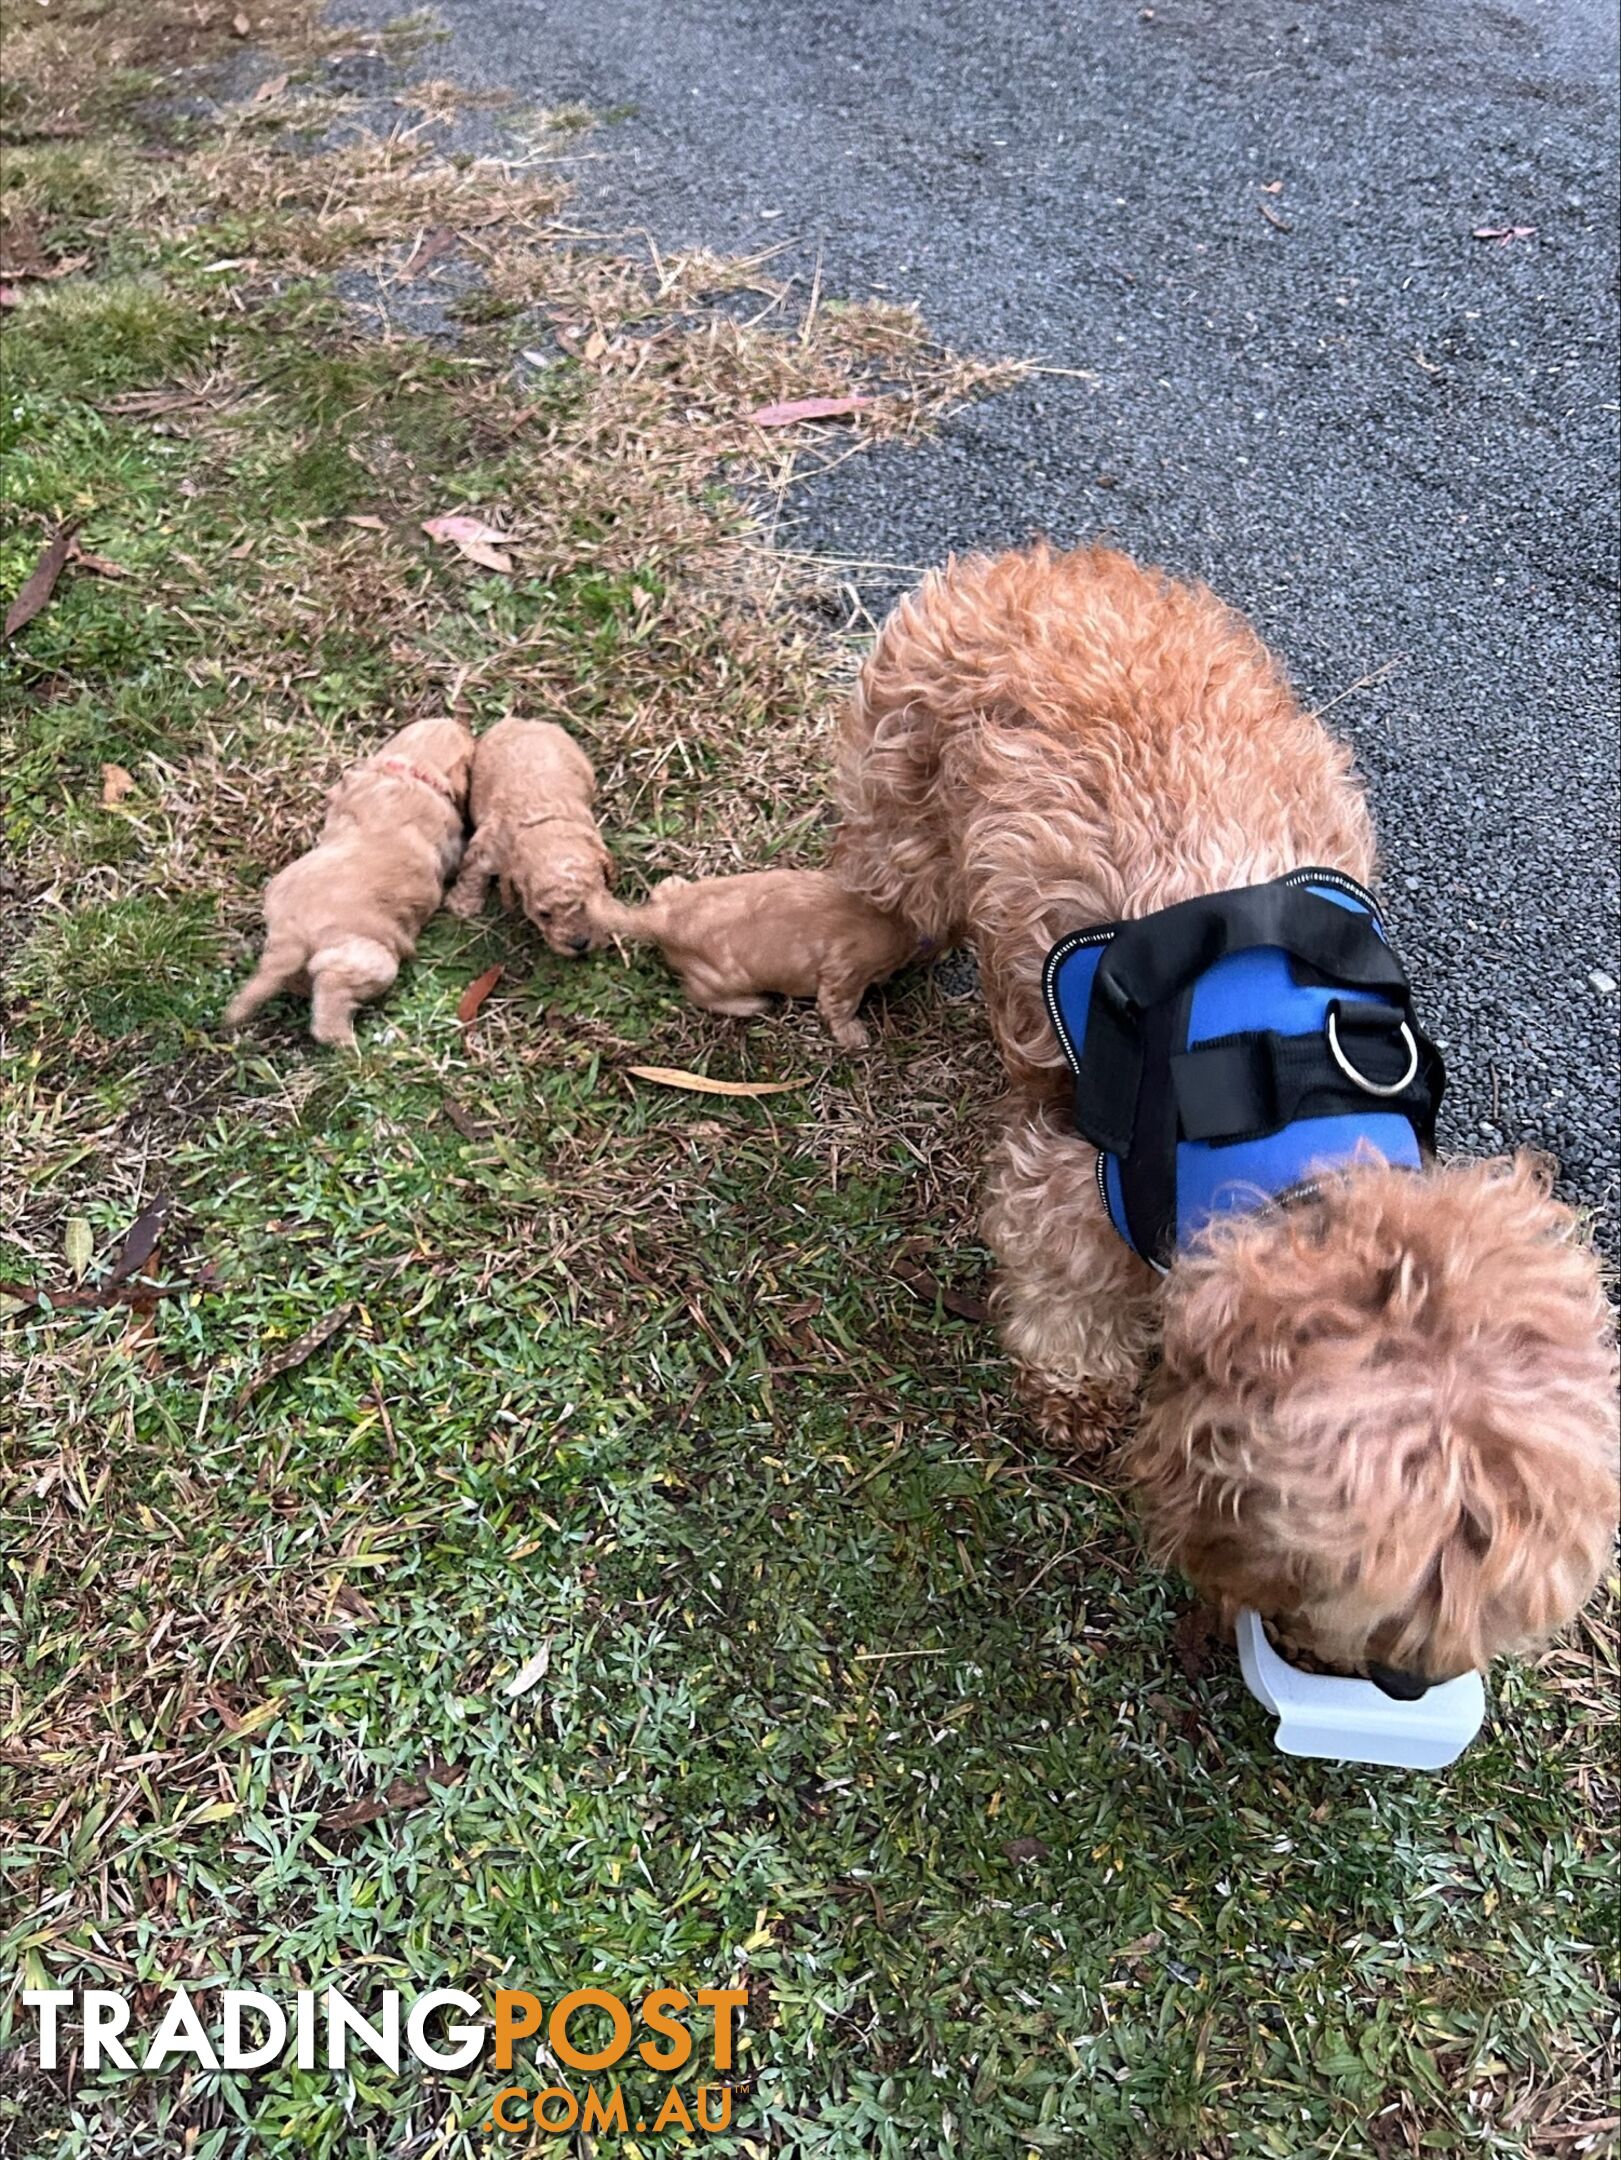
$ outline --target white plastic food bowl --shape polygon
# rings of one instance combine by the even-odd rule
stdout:
[[[1281,1752],[1350,1762],[1433,1771],[1452,1763],[1478,1732],[1484,1717],[1485,1697],[1481,1674],[1474,1670],[1434,1686],[1416,1701],[1392,1700],[1369,1680],[1304,1673],[1287,1664],[1270,1643],[1258,1613],[1245,1608],[1237,1618],[1237,1638],[1242,1675],[1252,1695],[1278,1719],[1274,1740]]]

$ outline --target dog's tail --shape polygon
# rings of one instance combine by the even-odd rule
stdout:
[[[297,938],[271,933],[255,970],[227,1007],[223,1016],[226,1026],[237,1027],[270,1000],[292,985],[303,972],[308,955],[305,945]]]
[[[671,891],[686,888],[688,880],[671,877],[654,887],[643,906],[629,906],[604,893],[592,900],[590,912],[593,925],[605,934],[632,941],[659,941],[666,935],[670,925]]]

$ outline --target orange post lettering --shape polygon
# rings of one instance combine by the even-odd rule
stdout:
[[[614,2130],[622,2134],[627,2132],[628,2124],[625,2098],[621,2087],[616,2081],[605,2103],[595,2088],[588,2086],[581,2116],[581,2130],[586,2133]]]
[[[511,2067],[514,2042],[539,2031],[545,2008],[534,1994],[517,1990],[497,1990],[494,2001],[494,2020],[495,2042],[493,2062],[495,2068],[505,2070]]]
[[[740,1988],[708,1988],[697,1991],[698,2004],[715,2012],[714,2061],[716,2069],[728,2070],[732,2067],[734,2046],[733,2017],[747,2003],[747,1991]]]
[[[532,2111],[532,2121],[538,2127],[554,2136],[571,2130],[577,2121],[579,2110],[578,2100],[566,2087],[554,2086],[547,2089],[536,2097]],[[562,2104],[562,2112],[547,2112],[548,2102]]]
[[[511,2134],[521,2134],[527,2126],[525,2119],[521,2117],[515,2120],[504,2112],[506,2101],[514,2098],[521,2102],[526,2102],[528,2098],[527,2089],[513,2084],[499,2091],[492,2102],[491,2115],[491,2126]]]
[[[650,2030],[673,2043],[663,2050],[650,2040],[641,2042],[639,2052],[645,2064],[653,2070],[673,2073],[680,2070],[690,2058],[694,2045],[691,2033],[682,2021],[669,2013],[689,2009],[691,2000],[683,1990],[666,1988],[649,1993],[641,2005],[642,2021]]]
[[[618,2062],[630,2046],[632,2035],[632,2022],[629,2012],[619,1998],[604,1989],[589,1987],[571,1991],[554,2006],[548,2024],[548,2038],[553,2049],[565,2063],[580,2070],[593,2071],[607,2068]],[[611,2041],[602,2049],[590,2051],[577,2048],[568,2036],[569,2020],[576,2011],[586,2007],[598,2007],[609,2016],[613,2028]]]

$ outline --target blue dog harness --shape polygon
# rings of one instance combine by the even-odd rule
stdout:
[[[1406,976],[1389,946],[1377,905],[1362,885],[1339,871],[1311,867],[1266,884],[1198,897],[1145,917],[1073,933],[1049,952],[1043,978],[1046,1006],[1075,1077],[1075,1125],[1098,1149],[1099,1188],[1113,1225],[1138,1254],[1163,1271],[1173,1252],[1216,1215],[1262,1206],[1370,1147],[1390,1163],[1416,1169],[1429,1149],[1446,1079],[1441,1055],[1417,1026]]]

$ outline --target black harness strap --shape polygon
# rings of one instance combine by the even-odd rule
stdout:
[[[1098,967],[1076,1083],[1076,1112],[1079,1129],[1095,1146],[1124,1160],[1131,1154],[1146,1053],[1146,1017],[1192,987],[1222,957],[1257,947],[1276,947],[1329,981],[1389,996],[1412,1025],[1408,986],[1401,967],[1368,918],[1293,884],[1278,882],[1196,898],[1119,926]]]
[[[1259,1138],[1301,1118],[1367,1108],[1371,1089],[1392,1089],[1386,1101],[1419,1124],[1428,1145],[1433,1143],[1433,1116],[1442,1089],[1439,1056],[1421,1035],[1402,1035],[1402,1014],[1388,1005],[1335,1001],[1332,1008],[1339,1043],[1371,1086],[1359,1089],[1335,1060],[1325,1035],[1282,1036],[1270,1031],[1225,1037],[1172,1053],[1169,1063],[1181,1138],[1198,1141],[1232,1142]],[[1413,1061],[1410,1042],[1418,1059],[1405,1087],[1401,1084]]]
[[[1154,1258],[1164,1258],[1163,1246],[1174,1236],[1177,1214],[1178,1101],[1173,1087],[1143,1089],[1136,1103],[1129,1148],[1118,1156],[1121,1190],[1127,1225],[1168,1226],[1168,1236],[1155,1235]],[[1166,1000],[1151,1006],[1142,1019],[1139,1039],[1144,1067],[1150,1072],[1164,1072],[1185,1040],[1194,987],[1190,983]]]

